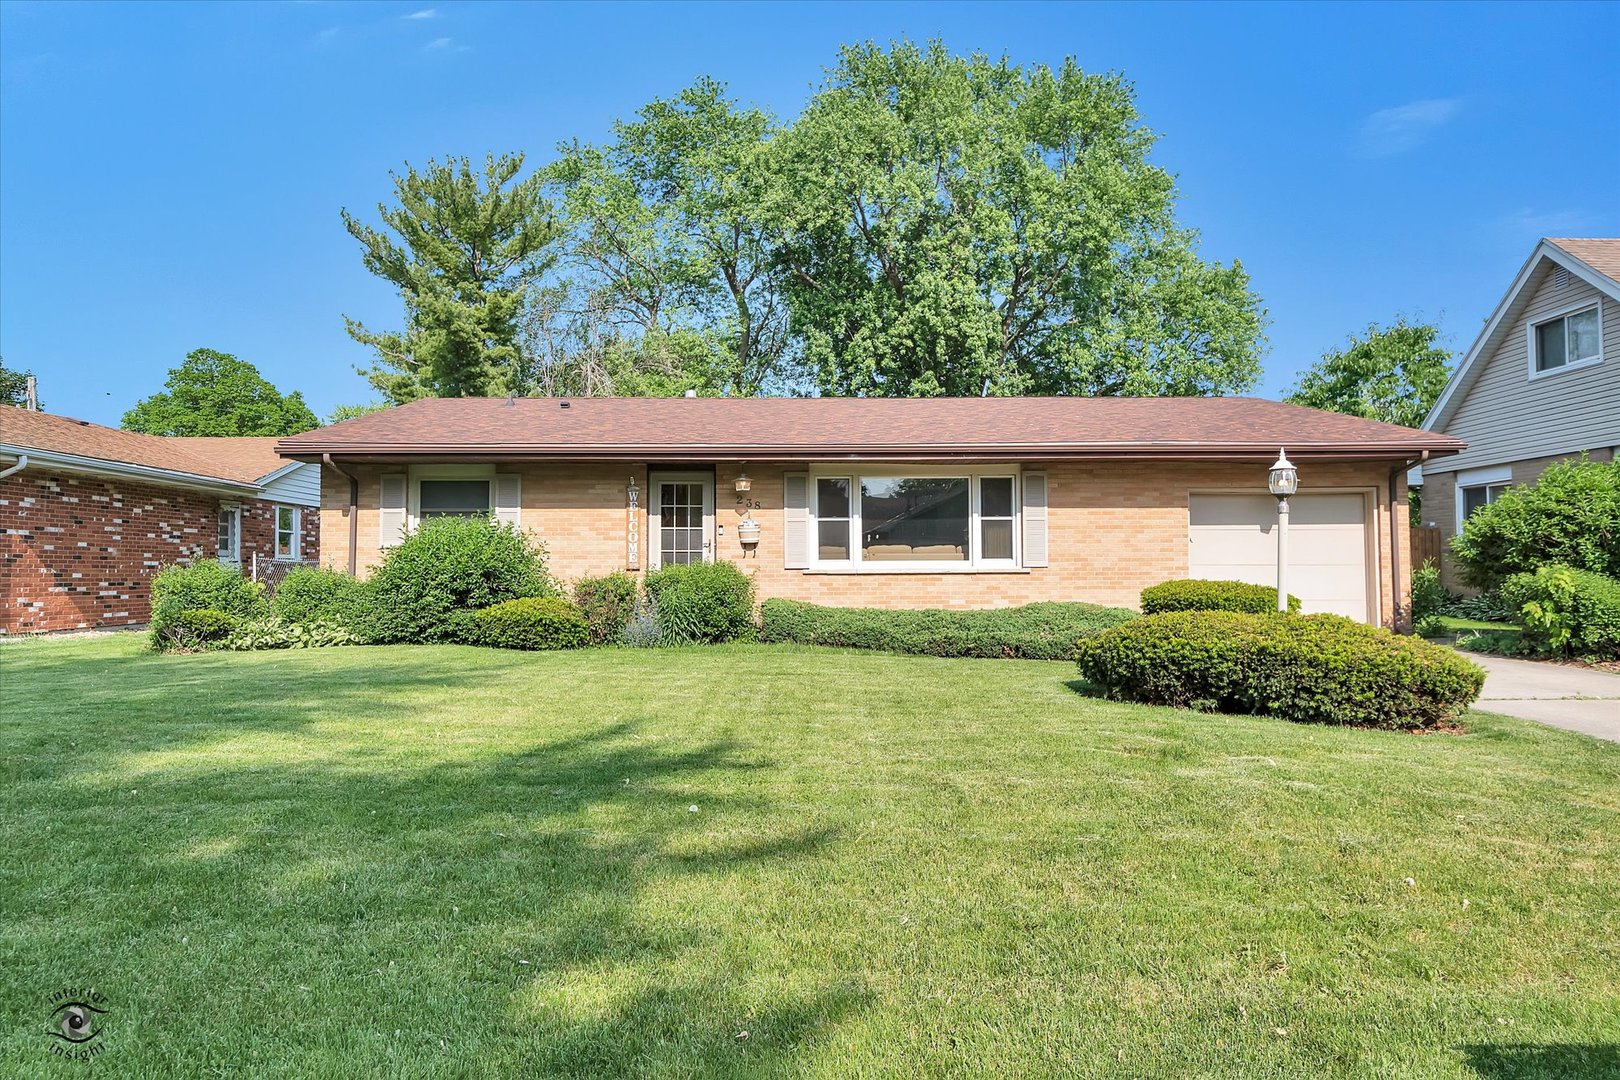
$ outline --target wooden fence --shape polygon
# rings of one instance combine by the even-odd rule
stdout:
[[[1441,530],[1436,526],[1415,526],[1410,529],[1410,566],[1414,569],[1421,568],[1427,561],[1439,566],[1442,548],[1441,543]]]

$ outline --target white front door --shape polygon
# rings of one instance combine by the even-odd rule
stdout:
[[[713,560],[715,527],[713,474],[700,472],[652,472],[649,477],[652,499],[650,522],[651,568]]]

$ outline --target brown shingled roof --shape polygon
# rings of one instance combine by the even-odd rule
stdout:
[[[0,444],[146,467],[249,486],[289,462],[275,453],[276,438],[173,438],[130,432],[56,415],[9,407],[0,407]]]
[[[1548,241],[1607,277],[1620,282],[1620,238],[1548,238]]]
[[[327,453],[353,458],[528,458],[668,461],[987,458],[1270,458],[1282,445],[1299,457],[1391,457],[1455,453],[1465,445],[1448,436],[1255,398],[1046,398],[524,398],[510,403],[502,398],[426,399],[280,440],[280,453],[312,461]]]

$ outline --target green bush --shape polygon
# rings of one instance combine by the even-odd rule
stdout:
[[[166,618],[160,635],[155,637],[158,647],[165,651],[198,651],[223,646],[229,637],[240,626],[240,620],[223,612],[210,609],[177,611]]]
[[[1223,580],[1179,579],[1148,587],[1141,593],[1141,607],[1144,615],[1175,611],[1231,611],[1260,613],[1277,612],[1277,591],[1275,587]],[[1300,605],[1299,598],[1289,595],[1289,611],[1298,612]]]
[[[1082,603],[1042,602],[1014,608],[962,611],[934,609],[882,609],[825,607],[797,601],[770,599],[761,606],[763,640],[846,647],[949,657],[991,657],[1041,659],[1075,659],[1079,640],[1137,617],[1130,611]]]
[[[1541,566],[1555,564],[1620,578],[1620,462],[1592,462],[1583,458],[1551,465],[1533,486],[1514,487],[1469,516],[1460,534],[1452,539],[1451,548],[1463,580],[1470,585],[1490,589],[1514,574],[1532,572]]]
[[[618,641],[635,613],[637,598],[637,584],[632,576],[623,572],[616,572],[602,577],[582,579],[575,584],[573,592],[574,600],[584,615],[589,629],[591,644],[602,645]]]
[[[327,623],[343,627],[352,627],[368,607],[367,583],[338,571],[301,565],[290,569],[276,587],[270,602],[272,614],[287,624]]]
[[[1430,639],[1447,637],[1451,635],[1451,629],[1445,622],[1442,616],[1435,614],[1427,614],[1416,619],[1413,626],[1413,632],[1421,638]]]
[[[755,631],[753,620],[755,589],[753,579],[728,561],[675,565],[648,572],[644,588],[654,607],[663,644],[720,643],[752,636]]]
[[[1413,621],[1421,621],[1429,617],[1445,614],[1448,607],[1460,598],[1448,591],[1441,582],[1439,569],[1431,560],[1413,571],[1411,585],[1411,610]]]
[[[247,579],[236,569],[213,560],[201,560],[190,565],[172,565],[164,568],[153,578],[151,590],[150,640],[154,647],[161,649],[175,647],[176,633],[185,633],[189,630],[174,630],[182,613],[200,611],[219,613],[237,619],[251,619],[261,616],[265,611],[262,586]]]
[[[381,642],[447,641],[450,621],[457,611],[487,608],[514,598],[550,596],[556,592],[547,574],[544,548],[508,524],[497,524],[485,518],[442,517],[428,520],[387,553],[370,580],[360,621],[364,637]]]
[[[344,625],[330,620],[317,619],[300,622],[291,622],[277,615],[273,615],[241,623],[221,643],[223,648],[234,651],[313,648],[360,644],[364,641]]]
[[[526,597],[508,601],[475,611],[458,613],[452,621],[456,639],[468,644],[514,649],[543,650],[581,647],[590,643],[590,633],[586,618],[577,606],[562,597]]]
[[[1504,603],[1518,610],[1525,641],[1539,650],[1552,654],[1620,658],[1620,582],[1607,576],[1564,566],[1545,566],[1532,573],[1516,574],[1504,581],[1499,592]]]
[[[1114,697],[1147,703],[1228,712],[1269,714],[1296,721],[1350,724],[1389,728],[1430,728],[1452,722],[1480,693],[1485,672],[1450,649],[1334,616],[1189,611],[1155,614],[1105,632],[1081,643],[1079,666],[1085,677]]]

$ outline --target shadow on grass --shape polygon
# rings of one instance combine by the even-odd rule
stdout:
[[[1620,1044],[1476,1044],[1463,1047],[1466,1063],[1483,1080],[1595,1080],[1620,1077]]]

